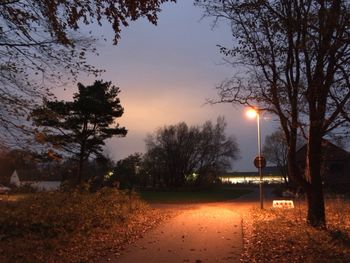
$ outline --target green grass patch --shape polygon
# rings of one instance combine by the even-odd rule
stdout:
[[[243,195],[251,192],[251,190],[242,188],[215,188],[217,189],[194,190],[172,191],[141,191],[140,194],[141,198],[148,202],[153,203],[190,203],[213,202],[217,202],[235,199]]]

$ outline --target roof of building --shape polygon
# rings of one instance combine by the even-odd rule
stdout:
[[[323,159],[329,161],[344,161],[349,159],[350,157],[350,153],[344,149],[340,147],[325,139],[323,139],[322,142],[322,151]],[[303,161],[305,160],[304,156],[306,155],[307,147],[306,143],[305,145],[300,148],[297,152],[297,161]]]

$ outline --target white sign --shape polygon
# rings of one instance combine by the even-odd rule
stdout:
[[[294,208],[294,204],[292,200],[273,200],[273,208]]]

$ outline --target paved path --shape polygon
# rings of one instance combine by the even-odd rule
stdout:
[[[228,202],[196,204],[190,205],[178,205],[160,204],[155,207],[160,208],[179,210],[179,214],[149,232],[141,239],[134,244],[127,247],[120,257],[112,259],[109,262],[124,263],[161,263],[196,262],[194,263],[207,262],[239,262],[243,246],[242,227],[242,214],[246,212],[253,206],[259,206],[258,197],[258,191],[254,191],[253,193]]]
[[[241,218],[239,214],[226,207],[221,204],[198,205],[192,206],[149,233],[133,245],[127,248],[126,252],[114,262],[153,262],[165,262],[169,263],[176,262],[239,262],[242,246],[242,233]]]

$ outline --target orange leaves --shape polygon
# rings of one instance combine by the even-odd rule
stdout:
[[[307,225],[305,221],[306,213],[306,205],[298,203],[295,209],[291,210],[253,210],[244,220],[244,245],[243,262],[345,262],[349,262],[350,258],[350,248],[346,241],[350,235],[350,203],[343,200],[327,200],[327,210],[328,230],[316,229]]]
[[[6,204],[0,202],[0,252],[0,262],[23,262],[23,258],[27,262],[105,262],[104,258],[108,255],[117,255],[125,244],[129,243],[154,225],[162,221],[164,215],[154,210],[149,209],[147,205],[141,201],[134,194],[130,195],[115,189],[103,189],[96,193],[39,193],[31,195],[21,201]]]
[[[37,132],[35,135],[35,139],[37,142],[42,144],[46,142],[46,135],[42,132]]]
[[[62,159],[62,157],[61,157],[56,153],[52,150],[50,149],[47,154],[50,159],[53,160],[58,161]]]

